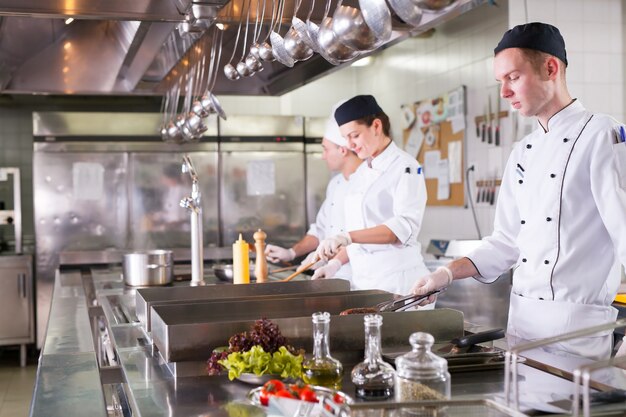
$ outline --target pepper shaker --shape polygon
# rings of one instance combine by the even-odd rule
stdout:
[[[265,240],[268,235],[259,228],[253,235],[255,242],[256,255],[255,268],[256,283],[262,283],[267,282],[268,275],[268,271],[267,262],[265,256]]]

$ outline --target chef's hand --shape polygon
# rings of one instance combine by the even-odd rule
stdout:
[[[314,280],[318,279],[333,278],[340,268],[341,268],[342,264],[339,260],[335,259],[331,259],[326,265],[321,267],[316,270],[311,279]]]
[[[327,262],[319,259],[316,252],[312,250],[307,256],[301,263],[298,269],[299,270],[301,270],[306,266],[314,262],[316,263],[310,268],[310,269],[314,271],[323,266],[327,264]]]
[[[453,277],[451,270],[447,267],[441,266],[429,275],[419,278],[412,288],[410,293],[417,295],[424,295],[430,292],[444,288],[448,286],[452,283]],[[418,304],[422,306],[433,303],[436,299],[436,295],[432,295]]]
[[[265,249],[265,254],[268,260],[273,263],[284,262],[288,262],[293,260],[296,256],[295,251],[291,248],[287,249],[279,246],[268,244]]]
[[[316,250],[316,253],[319,259],[326,261],[330,259],[338,253],[341,247],[345,247],[351,244],[352,240],[348,232],[343,232],[341,233],[321,241]]]

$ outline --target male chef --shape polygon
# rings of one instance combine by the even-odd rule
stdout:
[[[348,180],[362,162],[354,152],[348,149],[347,141],[342,136],[334,117],[335,110],[343,101],[334,106],[331,115],[327,121],[322,143],[323,152],[322,156],[331,172],[338,172],[329,181],[326,192],[326,198],[319,210],[315,220],[303,238],[289,249],[274,245],[268,244],[265,251],[267,258],[272,262],[289,262],[299,256],[309,254],[301,264],[306,265],[314,261],[316,249],[320,241],[328,237],[344,232],[345,228],[344,202],[349,184]],[[350,280],[352,274],[350,264],[348,263],[340,267],[333,277]],[[327,263],[324,261],[319,261],[311,268],[315,270]]]
[[[514,147],[506,167],[497,204],[493,235],[483,239],[482,245],[466,257],[454,261],[417,281],[412,290],[416,295],[449,285],[455,279],[470,277],[489,284],[507,270],[514,268],[508,328],[509,335],[526,340],[539,339],[617,320],[617,310],[611,306],[620,283],[619,264],[626,265],[626,152],[620,134],[621,126],[609,116],[591,112],[569,94],[565,75],[568,62],[563,38],[556,27],[542,23],[528,23],[507,31],[495,49],[494,67],[495,77],[501,86],[500,94],[523,116],[537,118],[537,128]],[[612,330],[553,346],[556,350],[596,360],[609,358],[612,348]]]

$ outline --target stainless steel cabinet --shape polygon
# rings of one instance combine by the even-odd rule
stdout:
[[[34,342],[33,291],[32,259],[31,255],[18,255],[14,256],[0,256],[0,345],[6,345],[21,344],[20,366],[26,366],[26,344]]]

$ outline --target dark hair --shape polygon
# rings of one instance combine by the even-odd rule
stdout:
[[[547,58],[553,56],[547,53],[533,49],[525,48],[519,48],[524,56],[531,64],[531,65],[536,72],[539,73],[542,65],[543,65]],[[561,62],[560,69],[561,74],[565,75],[565,70],[566,66],[564,62],[557,57],[554,57]]]
[[[379,112],[379,113],[363,117],[363,118],[355,120],[358,124],[362,124],[370,127],[375,119],[379,119],[382,124],[382,129],[385,136],[390,137],[390,121],[388,116],[383,112]]]

